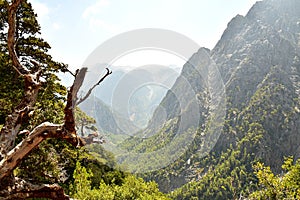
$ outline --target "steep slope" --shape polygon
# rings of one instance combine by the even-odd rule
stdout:
[[[226,88],[226,119],[218,141],[208,156],[202,157],[199,152],[203,143],[203,135],[209,135],[207,127],[213,122],[209,117],[211,106],[211,95],[207,89],[207,80],[188,67],[188,62],[182,70],[182,76],[188,78],[197,97],[201,97],[201,103],[193,104],[199,107],[198,121],[191,115],[186,116],[187,121],[199,122],[194,140],[182,156],[170,165],[161,170],[143,175],[147,179],[155,179],[164,191],[170,191],[187,182],[191,182],[178,191],[173,193],[173,197],[179,199],[190,199],[194,196],[203,199],[234,199],[246,194],[255,187],[255,178],[252,172],[252,163],[260,160],[271,166],[275,171],[279,172],[284,156],[294,155],[299,157],[300,143],[300,24],[300,1],[294,0],[264,0],[256,3],[251,9],[246,16],[237,16],[230,21],[227,28],[215,48],[209,53],[213,62],[217,65]],[[174,123],[173,127],[166,128],[170,121],[181,119],[183,114],[182,110],[192,110],[191,108],[187,109],[187,104],[179,104],[180,101],[192,101],[193,97],[185,94],[186,89],[178,80],[163,100],[160,107],[164,108],[162,113],[159,109],[155,111],[154,117],[148,127],[147,136],[151,135],[150,139],[137,142],[133,139],[123,143],[123,147],[140,152],[151,152],[151,149],[160,148],[161,136],[170,140],[174,137],[178,123]],[[193,55],[192,59],[203,60],[203,57]],[[181,96],[175,94],[180,90]],[[196,65],[205,68],[205,65]]]
[[[274,1],[270,0],[256,3],[245,17],[239,16],[235,17],[229,24],[221,39],[212,52],[212,57],[220,67],[220,71],[226,86],[226,92],[228,99],[228,107],[237,109],[239,122],[233,122],[237,126],[243,121],[256,122],[261,124],[264,128],[266,132],[263,139],[268,145],[263,147],[262,158],[265,160],[272,158],[268,164],[274,167],[279,166],[282,161],[283,155],[294,155],[299,145],[300,134],[299,129],[299,109],[300,55],[300,14],[298,11],[300,5],[299,1],[290,0],[286,1]],[[242,137],[243,133],[236,132],[237,137]]]
[[[101,134],[105,134],[109,137],[105,139],[107,140],[112,137],[115,138],[113,135],[118,135],[119,138],[120,136],[120,140],[129,136],[127,133],[134,132],[136,132],[137,127],[134,126],[131,121],[130,121],[115,111],[113,110],[102,101],[95,96],[91,96],[86,100],[79,106],[86,114],[92,117],[96,120],[96,124],[97,128],[100,133]],[[119,126],[121,122],[122,126]]]
[[[270,165],[272,169],[279,173],[284,156],[292,156],[299,157],[300,125],[300,100],[299,95],[300,73],[300,12],[300,2],[293,0],[266,0],[255,4],[245,17],[238,15],[230,22],[221,39],[213,50],[211,55],[219,67],[221,73],[226,86],[227,104],[227,116],[224,130],[219,139],[217,144],[209,157],[209,161],[204,163],[211,166],[207,171],[202,159],[191,163],[194,169],[205,169],[200,173],[201,177],[190,183],[173,193],[173,199],[189,199],[196,197],[203,199],[235,199],[244,197],[256,187],[256,179],[252,172],[252,164],[258,160]],[[195,177],[195,170],[192,170],[192,177]]]
[[[136,172],[142,172],[155,170],[166,166],[171,163],[179,157],[191,143],[194,139],[198,128],[206,120],[208,113],[208,103],[209,99],[208,90],[208,77],[202,75],[207,73],[207,67],[211,62],[209,54],[209,50],[202,48],[196,53],[190,59],[183,67],[181,75],[177,79],[171,90],[169,90],[159,106],[155,111],[152,119],[145,130],[140,132],[134,137],[129,138],[118,147],[131,153],[120,155],[117,159],[128,168]],[[135,154],[139,155],[138,160],[135,156]],[[133,155],[132,159],[130,155]]]
[[[167,92],[167,86],[171,87],[179,75],[180,68],[176,68],[176,66],[170,66],[166,67],[155,65],[148,65],[136,67],[108,66],[107,64],[95,64],[89,68],[81,90],[86,91],[94,85],[100,78],[106,66],[108,67],[114,72],[101,83],[101,87],[97,87],[94,89],[92,94],[93,98],[91,98],[81,106],[84,111],[92,114],[94,118],[98,118],[97,122],[99,129],[107,133],[132,135],[139,130],[143,129],[151,118],[155,109]],[[97,112],[97,117],[93,111],[94,110],[103,110],[103,112]]]

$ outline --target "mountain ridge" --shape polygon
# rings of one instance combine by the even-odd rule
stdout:
[[[218,43],[211,51],[207,52],[218,67],[226,88],[226,116],[223,129],[217,142],[210,154],[204,157],[199,156],[199,148],[203,142],[203,138],[210,123],[208,114],[209,109],[204,109],[203,103],[197,104],[202,108],[199,126],[194,140],[185,153],[174,163],[158,171],[142,175],[147,180],[156,180],[163,191],[171,191],[185,183],[192,182],[181,189],[186,191],[186,197],[183,198],[182,194],[173,197],[179,199],[188,199],[192,197],[205,198],[215,198],[218,192],[223,193],[223,199],[231,199],[235,198],[234,194],[244,192],[250,189],[249,182],[256,181],[252,168],[252,164],[259,160],[270,166],[275,172],[280,173],[283,160],[285,156],[292,156],[299,157],[300,125],[300,97],[299,93],[300,79],[300,17],[299,12],[300,2],[295,0],[278,1],[266,0],[255,3],[246,16],[238,15],[231,20]],[[166,106],[168,120],[181,116],[174,96],[170,90],[160,105]],[[200,75],[188,79],[195,86],[194,90],[198,97],[202,97],[201,102],[206,100],[210,103],[209,93],[205,94],[205,90],[201,88],[207,81],[202,80]],[[159,144],[159,139],[153,143],[141,142],[135,143],[134,140],[127,141],[126,147],[141,149],[151,152],[150,146]],[[229,184],[228,179],[232,174],[236,173],[232,183],[243,185],[235,192],[233,187],[221,192],[212,185]],[[153,120],[154,127],[163,127],[162,120],[154,114]],[[184,67],[181,76],[192,76],[196,74],[193,70]],[[171,91],[181,90],[184,95],[184,89],[179,89],[183,85],[175,84]],[[171,132],[163,131],[164,138],[173,137]],[[248,179],[241,175],[242,171],[247,174]],[[195,171],[201,170],[198,179]],[[181,98],[193,99],[187,95]],[[186,190],[190,187],[195,188],[190,191]],[[233,160],[228,164],[226,160]],[[225,171],[224,166],[228,167]]]

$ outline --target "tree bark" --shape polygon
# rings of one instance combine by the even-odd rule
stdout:
[[[15,48],[16,44],[15,40],[16,28],[16,13],[19,6],[22,0],[14,0],[11,4],[8,9],[8,33],[7,42],[9,54],[14,68],[17,73],[24,78],[25,87],[24,90],[24,96],[20,103],[14,110],[12,114],[8,116],[4,125],[0,133],[0,140],[1,144],[0,149],[0,159],[4,158],[7,153],[14,147],[16,138],[24,118],[27,118],[28,114],[31,110],[36,101],[38,92],[41,85],[39,79],[40,71],[34,74],[30,74],[26,67],[21,64],[16,53]]]
[[[0,191],[0,200],[21,200],[29,198],[48,198],[56,200],[66,200],[70,199],[68,195],[64,194],[63,190],[59,185],[55,184],[47,184],[35,185],[27,182],[21,179],[15,178],[13,182],[14,182],[14,185],[6,190],[4,190]]]
[[[17,167],[21,160],[43,141],[48,138],[64,139],[75,146],[80,147],[86,144],[84,140],[77,136],[75,126],[74,108],[75,108],[77,100],[77,94],[83,82],[87,69],[83,68],[76,73],[74,82],[68,92],[66,106],[64,112],[64,124],[54,124],[47,122],[40,124],[31,131],[23,130],[19,130],[22,125],[35,104],[41,84],[40,78],[41,72],[40,70],[32,74],[20,61],[15,49],[16,43],[15,39],[16,31],[16,13],[23,0],[12,0],[8,9],[8,35],[7,40],[9,55],[15,70],[20,76],[24,78],[25,85],[23,98],[19,104],[7,118],[5,123],[0,133],[0,199],[21,199],[37,197],[40,198],[63,199],[69,199],[68,195],[65,195],[62,188],[57,185],[34,185],[13,176],[13,170]],[[18,133],[25,133],[23,132],[29,133],[26,138],[16,145],[15,143]],[[108,70],[107,74],[98,82],[98,84],[104,80],[111,72]]]

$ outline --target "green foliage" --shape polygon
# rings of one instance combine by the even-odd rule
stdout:
[[[46,121],[57,123],[61,123],[63,114],[63,105],[64,97],[66,94],[66,88],[59,83],[59,79],[55,73],[60,71],[65,72],[67,65],[53,61],[51,56],[47,53],[50,48],[50,45],[40,37],[40,26],[37,21],[37,16],[34,12],[30,3],[23,0],[22,5],[18,10],[17,15],[16,51],[21,60],[22,64],[26,66],[33,73],[38,70],[42,70],[41,77],[43,81],[39,94],[38,99],[31,117],[30,126],[24,128],[30,130],[39,123]],[[23,95],[23,87],[24,89],[23,79],[19,77],[13,68],[9,59],[8,54],[6,36],[7,38],[7,11],[8,1],[0,1],[0,8],[1,12],[0,19],[0,74],[1,78],[0,85],[0,124],[4,123],[6,117],[19,102]],[[39,64],[32,63],[32,60],[33,60]]]
[[[251,163],[251,156],[246,152],[242,152],[238,150],[228,149],[227,152],[223,152],[220,157],[219,161],[216,161],[214,157],[210,157],[209,160],[217,162],[215,166],[212,166],[208,169],[199,168],[199,173],[197,181],[193,181],[185,185],[171,193],[170,196],[174,199],[185,199],[187,200],[192,198],[207,199],[237,199],[241,196],[246,196],[252,186],[250,183],[255,181],[255,178],[251,174],[249,170],[249,163]]]
[[[23,80],[20,78],[18,76],[12,68],[13,67],[9,67],[9,62],[8,57],[5,53],[0,51],[0,75],[1,79],[0,84],[0,124],[4,124],[7,114],[12,112],[13,107],[15,107],[23,95]]]
[[[37,21],[37,16],[34,12],[31,5],[28,1],[22,1],[22,4],[18,10],[16,19],[17,23],[16,31],[16,51],[21,60],[21,63],[33,73],[41,69],[41,78],[42,82],[37,99],[37,101],[33,108],[28,121],[24,120],[22,129],[31,130],[39,124],[46,121],[54,123],[62,123],[64,116],[63,112],[66,93],[66,88],[60,84],[59,79],[55,73],[66,70],[67,65],[53,61],[51,56],[47,53],[51,46],[40,37],[40,26]],[[58,141],[47,140],[34,149],[31,154],[24,159],[14,173],[18,176],[33,182],[52,183],[56,182],[60,183],[66,180],[68,165],[72,168],[71,164],[66,162],[72,160],[69,158],[63,161],[61,152],[70,147]],[[0,125],[5,123],[6,116],[8,116],[19,103],[24,94],[24,87],[23,78],[18,75],[13,68],[8,55],[7,43],[6,39],[7,35],[7,15],[8,1],[0,1],[0,8],[1,12],[0,17],[0,110]],[[26,136],[24,135],[17,138],[16,144]]]
[[[90,178],[94,175],[90,172],[92,171],[87,172],[86,168],[81,166],[79,161],[77,161],[75,170],[74,171],[73,176],[75,180],[73,185],[71,185],[71,191],[73,191],[74,195],[75,198],[85,200],[83,199],[93,198],[91,188],[91,183]]]
[[[300,199],[300,159],[294,165],[292,157],[286,158],[282,167],[284,171],[284,175],[276,175],[271,171],[270,167],[263,164],[259,162],[254,165],[255,173],[258,179],[259,183],[260,189],[252,193],[250,196],[251,199],[267,200],[268,199]]]
[[[74,183],[71,187],[72,192],[72,196],[77,199],[84,200],[124,200],[128,199],[141,200],[147,200],[152,199],[165,200],[169,199],[162,193],[158,190],[157,185],[153,182],[144,182],[143,179],[134,177],[133,175],[129,175],[125,177],[122,184],[120,185],[114,183],[108,184],[101,180],[98,188],[92,188],[91,183],[91,178],[93,177],[93,173],[89,170],[88,172],[85,167],[81,166],[79,162],[77,162],[75,170],[73,176],[75,179]]]
[[[102,181],[107,184],[112,184],[121,185],[125,176],[125,174],[121,171],[115,170],[110,166],[103,163],[106,163],[111,162],[113,162],[111,160],[107,160],[103,158],[100,161],[98,157],[94,157],[94,155],[93,155],[89,157],[91,158],[89,159],[83,158],[82,161],[83,166],[90,170],[93,174],[92,178],[91,179],[91,187],[94,188],[98,188],[100,183]],[[104,159],[104,162],[102,162]]]
[[[21,178],[35,182],[40,182],[49,183],[60,182],[60,179],[63,174],[61,174],[61,164],[59,163],[60,159],[59,160],[59,155],[51,143],[47,142],[43,142],[39,147],[33,150],[32,154],[29,155],[23,160],[21,165],[15,171],[15,175]],[[33,166],[36,166],[37,169],[32,169]]]
[[[75,112],[75,119],[77,131],[79,133],[83,136],[87,135],[89,134],[85,134],[86,130],[91,131],[97,131],[97,129],[95,125],[96,123],[95,119],[89,116],[78,107],[76,107]]]
[[[114,199],[141,199],[139,200],[146,199],[144,200],[151,199],[159,199],[163,200],[164,199],[168,199],[163,193],[159,192],[158,187],[157,189],[157,184],[153,182],[144,182],[143,179],[134,177],[135,176],[130,175],[125,178],[123,185],[119,186],[115,186],[113,191],[115,192],[115,196]]]
[[[190,182],[170,193],[170,197],[174,199],[203,199],[238,199],[242,197],[248,196],[250,192],[256,189],[256,178],[253,173],[252,164],[255,160],[255,156],[252,152],[253,149],[257,148],[262,138],[264,132],[262,126],[257,123],[251,123],[248,128],[244,137],[236,141],[234,145],[232,144],[225,150],[218,154],[215,152],[210,153],[208,156],[195,163],[191,168],[193,169],[191,173],[194,180]]]

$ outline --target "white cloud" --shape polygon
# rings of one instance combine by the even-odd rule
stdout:
[[[105,7],[109,5],[109,1],[107,0],[98,0],[96,3],[90,6],[85,9],[82,15],[83,18],[86,19],[90,17],[92,17],[100,13],[103,7]]]

